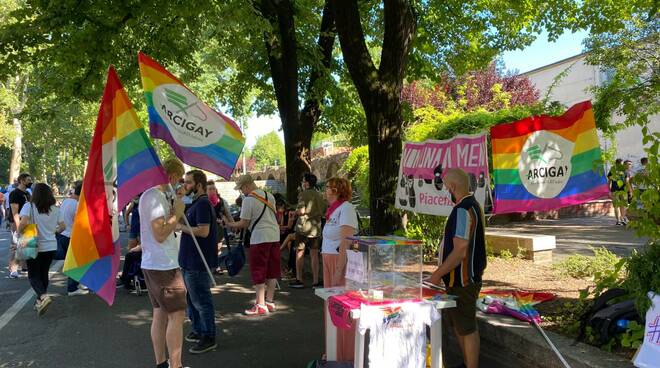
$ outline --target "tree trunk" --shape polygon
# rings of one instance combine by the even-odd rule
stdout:
[[[330,67],[335,36],[333,15],[327,2],[323,12],[322,21],[318,44],[321,55],[321,67],[317,67],[312,70],[306,90],[306,99],[302,113],[299,112],[297,47],[295,33],[294,10],[290,0],[275,1],[271,0],[262,0],[259,4],[259,10],[272,26],[272,31],[264,33],[264,37],[280,116],[284,133],[286,161],[287,191],[287,199],[291,204],[297,201],[298,188],[304,173],[311,171],[311,161],[310,148],[313,131],[320,117],[323,93],[316,88],[317,81],[328,74],[325,69]]]
[[[394,207],[395,187],[402,148],[402,122],[400,96],[406,64],[415,30],[415,22],[412,6],[409,1],[399,0],[384,0],[384,32],[380,66],[376,69],[367,47],[361,23],[358,5],[356,0],[347,1],[333,0],[336,24],[344,59],[357,90],[367,119],[367,123],[370,163],[370,195],[371,227],[373,232],[378,235],[390,234],[401,224]]]
[[[22,125],[20,120],[16,117],[12,118],[15,136],[13,142],[12,153],[10,162],[9,175],[9,184],[13,183],[15,179],[16,180],[20,173],[20,169],[22,161]]]

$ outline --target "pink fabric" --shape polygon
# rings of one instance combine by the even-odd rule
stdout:
[[[213,207],[214,207],[219,203],[220,199],[217,193],[210,193],[208,197]]]
[[[358,309],[361,305],[361,301],[343,293],[343,295],[331,296],[328,301],[328,310],[332,321],[335,326],[341,329],[350,329],[353,325],[350,313],[351,309]]]
[[[332,213],[346,201],[344,200],[337,200],[329,205],[326,211],[326,219],[327,221],[332,214]]]
[[[337,329],[336,351],[337,357],[337,361],[354,361],[354,355],[356,327],[353,323],[349,329]],[[345,285],[345,279],[343,276],[334,286],[332,283],[332,278],[334,274],[339,255],[335,254],[322,254],[323,264],[323,273],[324,287],[342,286]],[[330,307],[326,303],[326,308]]]
[[[548,211],[572,205],[580,204],[585,202],[602,198],[608,198],[609,194],[609,187],[605,184],[594,188],[588,191],[560,198],[554,198],[526,200],[495,200],[493,213],[527,212],[528,209],[532,207],[537,211]]]

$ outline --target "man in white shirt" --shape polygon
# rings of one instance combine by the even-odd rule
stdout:
[[[264,315],[275,311],[275,305],[273,301],[277,280],[280,276],[280,235],[279,226],[276,218],[275,199],[273,195],[258,189],[250,175],[243,175],[237,180],[235,189],[240,191],[246,196],[242,202],[240,221],[234,222],[229,218],[227,226],[236,229],[246,229],[246,233],[250,234],[249,239],[249,250],[248,255],[252,282],[256,291],[256,301],[254,306],[244,312],[248,316]]]
[[[184,212],[184,203],[175,196],[168,198],[166,193],[170,193],[168,185],[161,185],[147,190],[142,194],[139,203],[139,211],[141,224],[140,231],[141,246],[143,251],[141,266],[153,308],[153,316],[151,328],[151,336],[157,368],[182,368],[181,360],[183,336],[183,324],[186,306],[186,291],[183,279],[178,265],[178,241],[174,235],[178,222]],[[182,177],[185,171],[181,162],[176,159],[171,159],[162,163],[172,185],[177,184]]]
[[[72,228],[76,214],[79,197],[82,189],[82,181],[75,182],[74,192],[67,198],[65,198],[60,206],[60,215],[65,225],[65,229],[60,233],[56,234],[58,249],[63,249],[65,256],[68,249]],[[84,295],[88,293],[88,290],[79,288],[79,282],[71,278],[68,278],[67,283],[67,290],[68,296]]]

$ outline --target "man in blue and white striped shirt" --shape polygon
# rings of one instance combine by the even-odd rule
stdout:
[[[478,202],[469,191],[469,178],[466,172],[457,168],[447,170],[443,181],[452,198],[455,205],[445,225],[443,243],[440,248],[440,255],[441,263],[429,280],[432,284],[439,284],[441,278],[447,287],[447,293],[457,297],[457,307],[448,309],[448,313],[451,320],[464,357],[465,367],[470,368],[478,368],[480,340],[476,322],[476,303],[482,283],[482,277],[486,264],[484,221],[483,212]]]

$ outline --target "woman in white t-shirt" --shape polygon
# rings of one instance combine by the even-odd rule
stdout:
[[[66,227],[60,215],[59,208],[55,206],[56,200],[50,187],[44,183],[37,183],[33,188],[33,192],[30,202],[23,206],[20,212],[20,222],[17,230],[20,232],[28,225],[32,223],[36,224],[38,233],[37,237],[38,249],[38,256],[34,259],[30,259],[26,261],[28,269],[28,278],[31,285],[37,296],[35,307],[39,316],[44,313],[52,301],[50,297],[46,294],[49,281],[49,270],[55,253],[57,248],[57,243],[55,234]]]
[[[344,286],[345,282],[345,268],[347,261],[346,251],[351,242],[347,238],[355,234],[358,228],[358,221],[356,211],[354,207],[349,201],[352,197],[352,190],[350,182],[346,179],[342,178],[330,178],[326,184],[325,192],[327,200],[329,204],[326,214],[326,222],[323,231],[322,253],[323,263],[323,275],[324,287]]]

